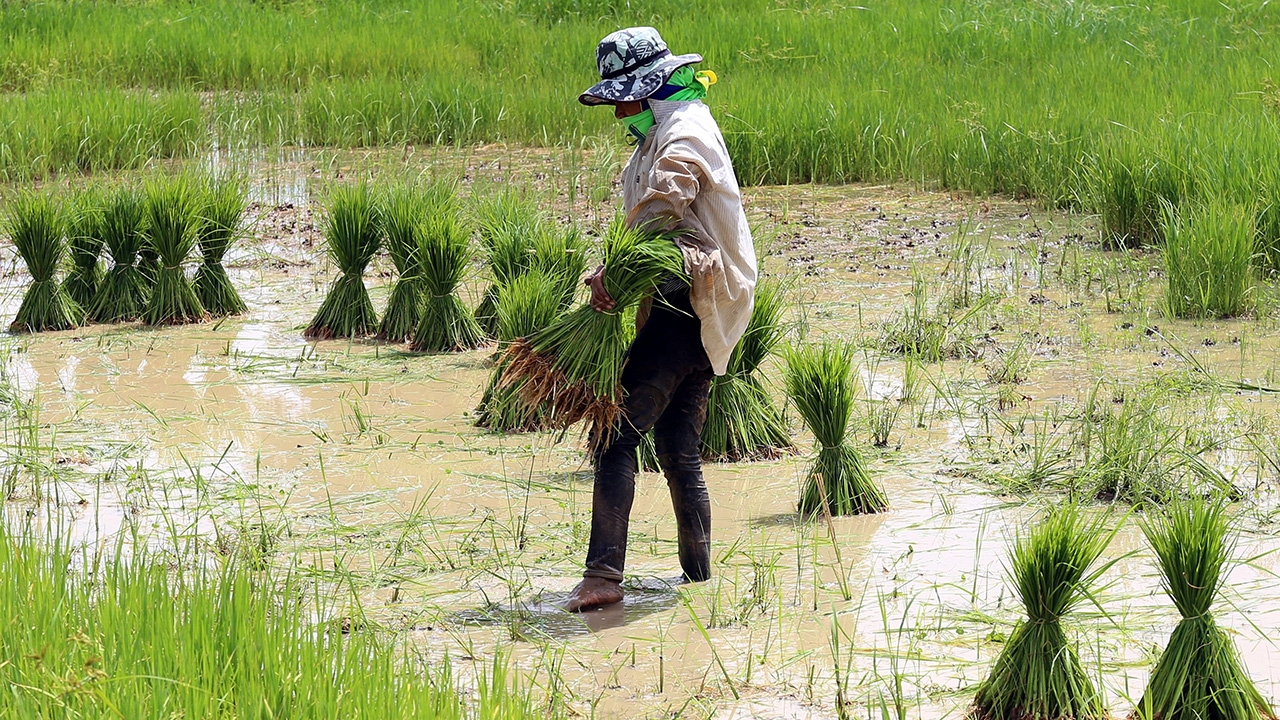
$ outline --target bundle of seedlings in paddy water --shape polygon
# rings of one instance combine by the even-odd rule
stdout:
[[[326,252],[341,272],[304,333],[305,337],[322,339],[362,337],[376,330],[376,314],[364,284],[363,273],[379,248],[383,230],[381,217],[369,187],[363,183],[336,187],[330,196],[324,227]]]
[[[8,230],[15,247],[27,266],[31,281],[9,330],[16,332],[32,332],[69,329],[78,326],[84,313],[54,276],[66,255],[65,220],[62,207],[58,200],[45,193],[24,192],[11,202],[9,210]]]
[[[206,311],[215,316],[236,315],[248,309],[232,283],[223,264],[223,258],[239,234],[241,222],[247,206],[247,195],[245,185],[236,178],[210,183],[204,190],[202,208],[200,212],[198,238],[201,260],[194,279],[195,292]]]
[[[588,304],[582,304],[546,328],[512,343],[504,356],[508,364],[501,384],[521,387],[522,396],[529,405],[548,407],[550,424],[565,428],[581,420],[604,432],[593,433],[593,442],[605,440],[616,419],[622,397],[620,378],[629,335],[623,314],[652,292],[663,279],[674,276],[687,280],[682,254],[671,235],[630,228],[619,218],[610,225],[603,242],[604,286],[615,305],[613,312],[597,312]]]
[[[731,354],[726,373],[713,379],[709,395],[706,420],[702,436],[702,454],[708,460],[731,461],[772,458],[794,449],[782,412],[774,403],[760,376],[759,367],[775,349],[785,333],[782,317],[784,309],[784,296],[780,286],[771,282],[763,282],[757,285],[752,314],[745,333]]]
[[[482,329],[491,336],[498,335],[497,300],[501,287],[528,270],[534,252],[533,245],[535,238],[545,235],[550,224],[545,219],[534,204],[513,192],[504,192],[481,204],[478,210],[479,234],[484,257],[492,278],[474,314]]]
[[[387,193],[382,200],[381,212],[386,244],[398,275],[390,293],[387,307],[379,326],[377,338],[389,342],[405,342],[410,339],[420,320],[423,300],[421,269],[417,250],[419,228],[427,214],[428,200],[427,195],[403,185]]]
[[[1145,720],[1274,720],[1275,714],[1247,674],[1231,638],[1217,626],[1210,609],[1234,558],[1235,544],[1225,502],[1197,497],[1169,503],[1162,512],[1142,524],[1143,531],[1159,562],[1164,585],[1183,619],[1175,628],[1165,650],[1158,661],[1134,715]]]
[[[505,350],[513,341],[533,334],[551,324],[563,310],[564,287],[561,277],[538,270],[533,270],[511,281],[499,290],[496,305],[499,348],[497,354],[497,362],[478,408],[476,425],[498,432],[528,432],[546,429],[548,420],[545,406],[528,404],[524,399],[520,380],[503,385],[502,378],[509,363]]]
[[[484,344],[486,337],[471,311],[457,294],[471,258],[469,233],[460,216],[454,201],[443,202],[429,214],[419,226],[417,237],[417,251],[422,281],[423,300],[420,318],[413,335],[412,349],[419,352],[448,352],[472,349]]]
[[[861,455],[854,446],[848,428],[855,397],[852,374],[853,348],[846,343],[830,342],[793,348],[788,355],[785,382],[787,394],[812,431],[818,444],[818,456],[810,468],[798,509],[803,514],[819,513],[825,509],[835,516],[881,512],[889,506],[886,495],[870,476]]]
[[[560,291],[560,310],[567,310],[572,304],[581,279],[586,269],[588,248],[584,236],[576,226],[557,226],[547,223],[535,234],[531,243],[529,266],[526,272],[540,272],[553,279]]]
[[[1163,253],[1167,278],[1165,308],[1170,316],[1192,318],[1216,318],[1240,315],[1252,306],[1254,286],[1254,250],[1257,237],[1255,226],[1256,214],[1253,209],[1221,198],[1211,198],[1195,206],[1178,210],[1166,202],[1163,227],[1165,239]]]
[[[90,308],[101,284],[104,272],[99,260],[105,242],[102,231],[103,210],[100,192],[88,191],[77,198],[70,215],[67,228],[67,236],[71,259],[71,269],[63,283],[66,292],[77,305],[86,310]]]
[[[111,193],[104,203],[100,228],[112,264],[105,274],[89,309],[90,318],[97,322],[114,322],[131,321],[140,317],[146,306],[149,293],[148,284],[137,264],[139,250],[146,244],[144,201],[140,193],[130,187],[121,187]]]
[[[152,180],[146,188],[145,212],[148,244],[156,255],[158,264],[155,271],[154,282],[143,315],[144,322],[149,325],[184,324],[204,320],[206,312],[185,272],[184,266],[189,259],[195,246],[199,224],[200,200],[199,189],[191,178],[179,175]]]
[[[1112,563],[1094,567],[1114,534],[1103,529],[1104,516],[1089,520],[1078,505],[1068,504],[1051,510],[1032,530],[1017,537],[1012,546],[1009,575],[1026,610],[1028,619],[1019,624],[1008,639],[988,678],[979,685],[970,715],[977,720],[1103,720],[1108,717],[1103,699],[1082,666],[1079,656],[1062,629],[1061,619],[1092,592],[1097,580]]]

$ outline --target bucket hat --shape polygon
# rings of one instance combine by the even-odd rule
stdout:
[[[611,33],[598,44],[596,53],[599,72],[602,79],[579,96],[579,101],[585,105],[611,104],[643,100],[658,91],[678,68],[701,62],[703,58],[698,54],[673,55],[655,28],[649,27],[633,27]]]

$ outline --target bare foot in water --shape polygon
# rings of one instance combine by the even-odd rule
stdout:
[[[569,612],[579,612],[621,602],[624,596],[620,583],[602,578],[585,577],[570,594],[564,605],[564,609]]]

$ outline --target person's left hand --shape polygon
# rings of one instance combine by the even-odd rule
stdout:
[[[602,264],[590,275],[584,279],[584,283],[591,289],[590,305],[598,312],[610,312],[616,307],[616,303],[610,296],[604,286],[604,276],[605,268]]]

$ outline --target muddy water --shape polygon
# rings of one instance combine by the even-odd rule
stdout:
[[[1021,613],[1002,576],[1008,539],[1034,518],[1040,499],[1007,496],[957,470],[977,439],[995,434],[983,361],[1023,339],[1033,359],[1008,420],[1084,399],[1100,379],[1145,379],[1187,368],[1169,344],[1190,348],[1221,376],[1271,382],[1280,336],[1271,321],[1171,322],[1158,316],[1153,257],[1124,258],[1082,248],[1075,236],[1096,234],[1089,221],[1001,201],[979,201],[885,187],[758,189],[748,196],[770,273],[788,278],[809,333],[868,338],[909,301],[913,267],[942,295],[960,221],[968,221],[981,249],[972,284],[1004,297],[977,341],[984,358],[925,365],[916,400],[905,404],[888,448],[867,453],[894,506],[885,514],[811,524],[794,515],[811,441],[796,425],[800,455],[771,462],[707,467],[715,526],[715,579],[701,586],[680,587],[669,501],[660,475],[641,475],[633,516],[625,604],[575,617],[555,607],[577,580],[589,528],[590,478],[576,435],[499,436],[473,428],[470,417],[489,372],[487,351],[425,357],[373,343],[305,342],[300,333],[333,277],[320,252],[309,194],[325,182],[405,164],[404,157],[333,155],[257,162],[255,238],[235,249],[228,264],[251,309],[244,317],[182,328],[104,327],[5,339],[3,371],[8,387],[37,406],[52,502],[76,537],[97,540],[140,524],[154,533],[201,533],[219,543],[261,542],[279,557],[315,560],[354,587],[365,619],[411,638],[423,652],[473,669],[501,648],[543,693],[600,716],[832,717],[838,688],[855,710],[936,717],[961,713]],[[1113,520],[1124,523],[1107,555],[1120,558],[1096,607],[1085,607],[1070,621],[1086,665],[1100,680],[1117,715],[1138,699],[1153,657],[1176,621],[1132,517]],[[455,157],[438,153],[407,162],[464,172],[466,191],[479,192],[501,178],[527,184],[561,214],[596,221],[609,217],[609,204],[591,200],[598,165],[566,166],[564,157],[490,147]],[[1280,663],[1275,662],[1280,615],[1264,571],[1278,566],[1270,556],[1234,571],[1219,620],[1232,632],[1264,694],[1280,695]],[[1253,556],[1275,547],[1270,519],[1276,473],[1241,455],[1239,480],[1262,477],[1247,506],[1242,553]],[[1180,400],[1190,412],[1230,418],[1274,416],[1276,402],[1267,395],[1222,393]],[[902,396],[907,366],[869,349],[859,373],[872,397]],[[23,277],[5,277],[3,315],[15,311]],[[384,260],[368,276],[376,307],[385,304]]]

